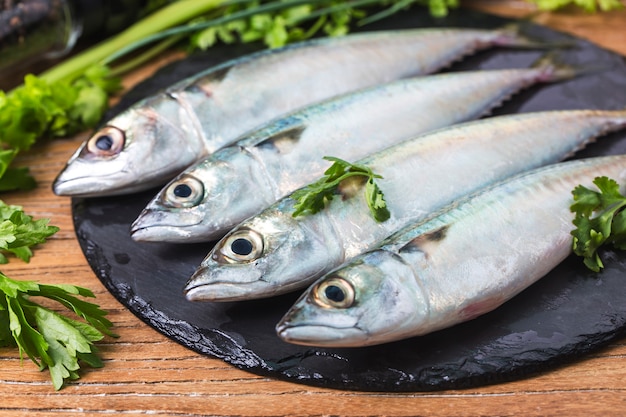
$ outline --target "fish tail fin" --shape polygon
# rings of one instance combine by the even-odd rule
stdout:
[[[545,54],[532,64],[532,67],[541,70],[541,74],[539,78],[540,82],[553,82],[565,80],[585,75],[597,73],[611,68],[607,65],[598,64],[586,65],[574,65],[563,62],[556,51],[552,51]]]
[[[576,42],[567,40],[550,41],[539,39],[525,33],[531,22],[528,20],[525,19],[507,24],[499,28],[498,30],[500,37],[497,42],[500,46],[505,46],[524,49],[557,49],[572,48],[576,47]]]

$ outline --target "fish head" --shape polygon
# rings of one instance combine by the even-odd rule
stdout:
[[[53,191],[58,195],[89,197],[93,196],[127,194],[146,189],[166,182],[196,160],[204,147],[187,111],[179,105],[177,101],[166,95],[159,95],[127,110],[112,119],[79,147],[54,182]]]
[[[235,301],[269,297],[289,292],[295,289],[305,287],[329,269],[329,264],[336,261],[336,254],[323,239],[305,225],[307,218],[293,218],[290,211],[283,211],[278,204],[243,222],[217,243],[187,283],[185,290],[186,298],[192,301]]]
[[[264,172],[246,150],[238,146],[231,146],[220,150],[189,168],[164,187],[146,207],[131,226],[131,237],[137,241],[202,242],[218,239],[242,221],[256,213],[273,202],[274,197],[270,188],[266,186]]]
[[[343,266],[325,275],[307,289],[276,326],[278,336],[289,343],[327,347],[353,347],[373,345],[406,337],[407,322],[426,321],[428,314],[428,305],[419,288],[415,288],[414,278],[406,266],[396,260],[389,252],[377,250],[357,257]]]

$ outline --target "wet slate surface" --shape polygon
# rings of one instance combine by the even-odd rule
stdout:
[[[520,378],[573,361],[623,335],[626,322],[626,293],[624,286],[626,254],[605,252],[608,266],[604,272],[596,275],[586,270],[579,259],[569,258],[536,284],[497,310],[470,322],[426,336],[378,346],[353,349],[319,349],[286,344],[276,337],[273,327],[299,294],[292,294],[268,300],[234,303],[190,303],[181,295],[184,283],[213,244],[182,245],[135,243],[128,234],[130,224],[157,190],[123,197],[73,200],[74,221],[78,238],[87,260],[108,290],[143,321],[174,340],[198,352],[216,357],[251,372],[300,383],[343,389],[387,391],[418,391],[477,386]],[[617,109],[626,106],[626,64],[621,57],[591,44],[532,24],[527,32],[543,39],[555,41],[573,41],[578,47],[559,52],[565,61],[573,64],[601,66],[604,70],[564,83],[532,89],[516,97],[495,112],[501,114],[539,110],[584,108]],[[114,113],[134,100],[200,68],[255,48],[214,48],[210,54],[201,54],[169,67],[128,94]],[[496,17],[460,10],[445,19],[433,20],[421,10],[406,13],[367,29],[431,26],[496,27],[508,21]],[[535,50],[495,50],[478,54],[454,66],[451,70],[528,66],[543,53]],[[619,133],[602,138],[598,143],[579,153],[577,157],[621,153],[626,150],[626,133]]]

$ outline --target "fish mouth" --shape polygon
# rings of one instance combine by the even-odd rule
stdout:
[[[55,195],[64,196],[89,197],[97,195],[103,191],[107,191],[110,189],[109,182],[112,176],[115,181],[115,176],[120,173],[113,173],[96,176],[86,174],[79,176],[70,175],[71,173],[67,168],[59,174],[53,183],[52,188]]]
[[[53,192],[59,196],[82,197],[94,197],[124,195],[134,193],[159,184],[161,182],[130,182],[127,171],[122,170],[105,174],[87,174],[76,176],[67,168],[59,174],[53,183],[52,188]],[[137,184],[135,187],[131,184]]]
[[[92,161],[81,159],[76,159],[68,163],[53,182],[52,189],[55,194],[60,196],[81,197],[92,197],[126,195],[147,190],[154,187],[163,185],[180,170],[186,167],[185,163],[190,163],[194,161],[164,161],[159,165],[158,170],[152,166],[142,166],[138,169],[130,163],[126,162],[116,164],[117,168],[112,165],[114,158],[106,160]],[[97,172],[97,168],[105,167],[101,172]]]
[[[247,281],[240,281],[220,279],[209,280],[205,275],[210,275],[210,267],[202,267],[194,273],[187,283],[183,291],[186,298],[190,301],[201,301],[222,302],[241,301],[253,299],[269,297],[274,295],[271,290],[271,287],[262,278],[256,276]]]
[[[131,225],[130,232],[130,236],[134,241],[149,242],[193,243],[207,242],[211,239],[204,236],[199,236],[189,229],[199,225],[200,221],[193,223],[181,225],[182,224],[170,224],[144,225],[138,220]]]
[[[334,347],[347,347],[362,346],[367,337],[366,333],[357,327],[352,326],[348,327],[336,327],[324,324],[304,324],[294,325],[282,322],[276,326],[276,334],[284,341],[293,344],[309,346]]]
[[[250,295],[253,290],[253,283],[246,284],[225,282],[216,282],[208,284],[201,284],[193,286],[185,286],[184,293],[188,301],[200,301],[223,302],[241,301],[251,299]],[[258,296],[253,297],[258,299]]]

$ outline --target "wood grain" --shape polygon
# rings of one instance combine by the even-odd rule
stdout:
[[[626,56],[626,10],[617,11],[606,13],[590,14],[578,8],[568,7],[557,12],[543,12],[538,10],[531,4],[525,1],[473,0],[461,3],[467,6],[477,10],[514,18],[529,18],[536,23],[589,40],[605,48]],[[626,0],[621,2],[626,5]]]
[[[471,389],[428,393],[367,393],[321,389],[262,377],[239,370],[218,360],[199,355],[169,340],[137,319],[106,291],[89,267],[74,236],[70,199],[56,196],[51,192],[51,183],[66,161],[87,135],[82,134],[72,138],[43,142],[19,159],[21,164],[30,166],[40,185],[35,191],[10,193],[1,196],[7,203],[22,205],[35,218],[46,217],[62,229],[48,243],[38,248],[30,264],[14,261],[2,268],[4,273],[17,279],[35,279],[45,283],[68,283],[86,286],[95,292],[99,304],[108,310],[119,338],[107,338],[99,345],[105,365],[102,369],[83,369],[80,380],[70,383],[60,392],[53,391],[47,372],[40,372],[28,359],[22,360],[15,349],[0,349],[0,415],[23,416],[75,415],[98,416],[105,414],[136,416],[148,414],[185,416],[208,415],[276,416],[297,415],[317,416],[336,415],[352,416],[373,415],[412,416],[619,416],[626,412],[626,340],[621,340],[575,363],[523,380]],[[535,21],[591,40],[626,56],[626,11],[592,15],[569,10],[561,13],[541,13],[532,17]],[[471,7],[511,17],[526,17],[532,10],[524,1],[498,1],[476,0],[463,3]],[[126,77],[126,85],[130,86],[154,70],[156,64]]]

